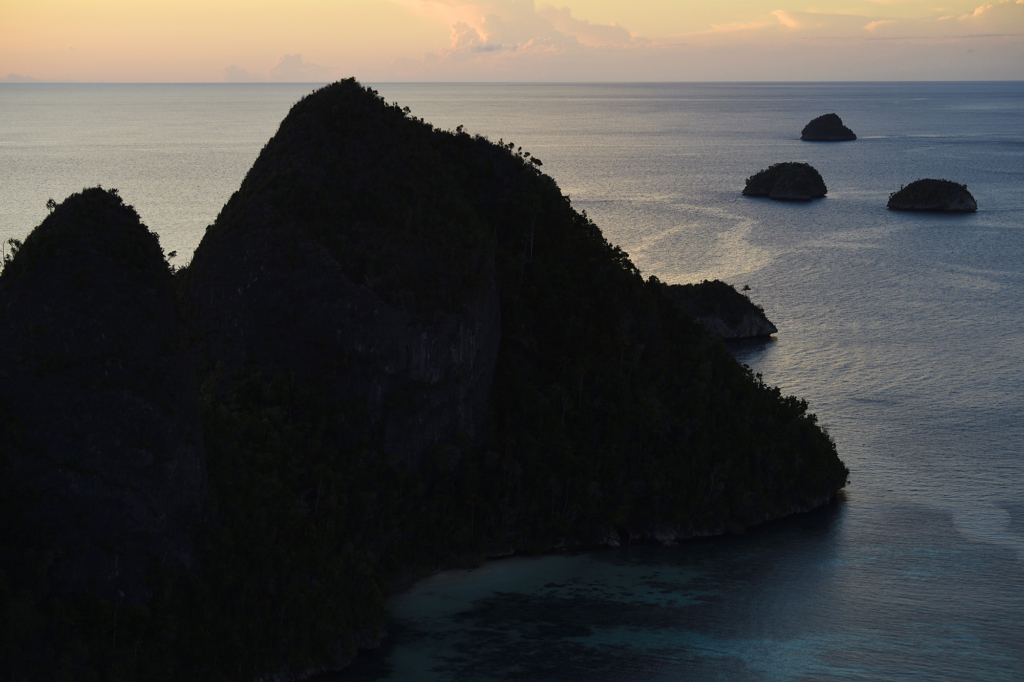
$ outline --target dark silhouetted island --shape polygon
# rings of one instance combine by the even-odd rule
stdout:
[[[726,339],[743,339],[768,337],[778,332],[777,328],[766,316],[763,309],[752,302],[749,297],[738,291],[732,286],[719,280],[705,281],[695,284],[667,285],[667,293],[687,314],[691,315],[711,333]]]
[[[803,129],[801,135],[801,140],[808,141],[825,142],[852,141],[858,138],[851,129],[844,125],[842,120],[836,113],[830,113],[818,117],[809,122]]]
[[[320,89],[296,103],[207,232],[186,269],[171,270],[155,237],[115,192],[93,187],[66,199],[31,233],[0,274],[0,637],[0,670],[14,679],[295,680],[342,667],[385,635],[385,597],[392,589],[444,567],[474,565],[489,556],[681,539],[727,533],[825,504],[847,483],[848,471],[805,401],[782,393],[739,364],[656,277],[646,278],[515,144],[435,128],[350,79]]]
[[[977,211],[977,203],[965,185],[942,179],[920,179],[891,194],[887,206],[889,210],[964,213]]]
[[[778,200],[791,201],[804,201],[824,197],[827,192],[827,188],[819,172],[809,164],[797,162],[786,162],[773,165],[748,178],[742,194],[746,196],[765,197]]]
[[[30,234],[0,275],[0,427],[3,474],[0,497],[23,497],[26,522],[0,532],[29,533],[48,528],[47,547],[60,555],[45,566],[54,590],[63,593],[89,593],[112,604],[139,605],[151,599],[152,588],[145,576],[152,564],[188,571],[195,565],[193,544],[186,522],[206,497],[206,474],[196,377],[175,301],[174,284],[156,235],[148,231],[133,208],[124,204],[116,192],[93,188],[70,196]]]

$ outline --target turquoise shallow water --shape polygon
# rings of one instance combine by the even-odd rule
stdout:
[[[998,599],[1001,590],[1020,593],[1020,578],[1007,585],[994,584],[987,568],[1007,558],[989,547],[964,545],[946,520],[909,505],[898,510],[903,520],[859,518],[846,501],[827,509],[761,529],[742,537],[689,543],[680,548],[639,547],[565,556],[493,562],[472,572],[447,572],[431,578],[394,601],[395,636],[380,650],[367,654],[341,679],[534,680],[589,680],[998,679],[1019,679],[1019,632],[1005,626],[1020,622],[1020,604]],[[954,594],[947,589],[949,579],[962,586]]]
[[[634,547],[565,556],[510,559],[432,577],[392,601],[392,635],[382,648],[361,657],[340,679],[375,680],[865,679],[1024,679],[1024,240],[1024,84],[919,84],[633,85],[379,85],[382,94],[443,128],[456,126],[523,145],[644,272],[674,283],[715,277],[746,285],[781,330],[773,341],[735,346],[734,355],[773,382],[809,400],[852,470],[850,487],[831,507],[733,537],[685,544],[680,548]],[[309,86],[180,86],[0,86],[0,237],[21,236],[45,215],[44,201],[97,182],[118,188],[182,260],[188,255],[289,107]],[[810,204],[783,204],[739,196],[745,178],[772,162],[806,160],[822,171],[829,197]],[[900,215],[884,209],[889,192],[919,177],[944,177],[967,184],[979,201],[980,212],[969,216]],[[798,131],[812,116],[837,111],[861,139],[836,145],[801,143]]]

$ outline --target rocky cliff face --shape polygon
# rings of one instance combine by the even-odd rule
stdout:
[[[1,598],[40,575],[38,555],[23,551],[21,578],[9,579],[12,552],[0,552],[0,637],[22,643],[0,650],[0,669],[35,665],[41,679],[57,679],[65,668],[107,680],[131,669],[139,680],[291,678],[341,667],[384,633],[387,577],[451,566],[462,557],[602,543],[615,537],[682,538],[739,529],[826,502],[846,483],[848,472],[805,402],[764,384],[687,314],[659,280],[642,274],[539,169],[542,164],[511,143],[435,129],[351,80],[329,85],[297,103],[205,236],[190,266],[173,279],[190,332],[187,357],[168,270],[156,240],[116,195],[97,189],[70,198],[37,229],[0,278],[0,350],[5,358],[0,394],[0,520],[9,518],[5,493],[23,482],[38,494],[30,513],[49,521],[67,558],[55,566],[62,581],[101,596],[70,612],[59,599],[35,608],[35,630],[12,626],[24,611]],[[146,607],[118,615],[117,604],[144,600],[143,567],[159,558],[186,569],[192,557],[181,519],[209,490],[195,538],[201,568],[188,579],[168,576]],[[46,601],[45,585],[31,593]]]
[[[893,193],[888,201],[887,208],[891,210],[937,212],[966,213],[977,211],[977,202],[965,185],[946,180],[922,179],[914,182]]]
[[[442,168],[430,127],[407,120],[405,111],[381,105],[352,81],[332,85],[294,107],[199,246],[188,272],[193,328],[207,369],[254,370],[268,377],[282,376],[295,383],[314,383],[326,401],[364,415],[360,421],[336,426],[344,439],[355,442],[383,434],[388,457],[414,468],[429,449],[456,436],[477,437],[500,339],[500,318],[494,269],[493,239]]]
[[[720,318],[716,317],[699,317],[695,319],[714,335],[719,335],[725,339],[744,339],[769,337],[779,331],[762,313],[745,313],[737,323],[730,325]]]
[[[731,286],[718,280],[710,281],[706,280],[698,284],[668,285],[666,290],[671,299],[685,312],[693,317],[712,334],[727,339],[737,339],[767,337],[778,332],[777,328],[767,317],[762,309],[751,302],[749,298]]]
[[[206,477],[194,379],[175,305],[170,274],[157,240],[115,193],[94,188],[69,197],[31,233],[0,279],[0,400],[13,434],[7,462],[12,479],[32,492],[26,514],[42,524],[58,557],[51,574],[59,587],[70,592],[96,594],[112,602],[135,604],[147,600],[146,571],[160,561],[175,569],[189,569],[194,559],[185,521],[205,497]]]

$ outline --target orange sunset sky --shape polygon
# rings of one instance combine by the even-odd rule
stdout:
[[[0,0],[0,81],[218,82],[231,81],[325,81],[353,75],[365,82],[402,81],[722,81],[863,80],[1024,80],[1024,0],[801,0],[742,0],[715,2],[652,0],[568,0],[568,5],[520,0],[99,0]]]

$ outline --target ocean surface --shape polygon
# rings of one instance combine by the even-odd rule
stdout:
[[[647,274],[672,283],[716,278],[746,286],[780,330],[772,341],[733,346],[736,357],[785,391],[806,398],[834,438],[852,476],[849,486],[831,506],[730,537],[659,547],[645,546],[490,562],[475,570],[442,572],[392,600],[391,637],[334,680],[1024,680],[1024,83],[873,84],[452,85],[381,84],[380,93],[434,124],[512,141],[543,160],[543,168]],[[183,264],[293,102],[312,85],[0,85],[0,238],[22,237],[46,215],[45,203],[87,186],[116,187]],[[827,198],[804,205],[740,197],[746,176],[779,161],[808,161],[820,171],[829,188]],[[893,213],[884,209],[889,193],[923,176],[965,182],[979,202],[977,214],[954,216]],[[855,143],[800,143],[799,131],[811,117],[834,111],[859,135]]]

